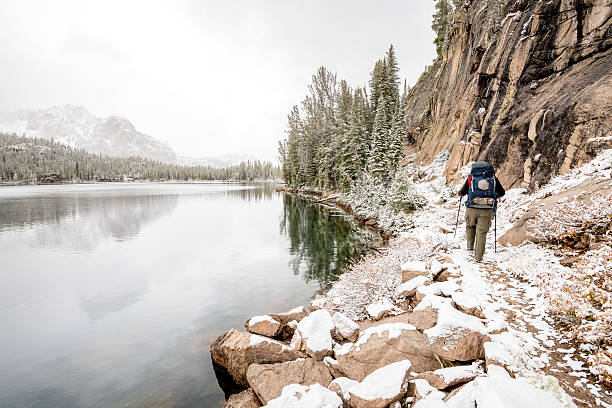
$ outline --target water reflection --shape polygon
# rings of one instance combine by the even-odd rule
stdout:
[[[89,407],[222,406],[223,397],[212,368],[208,346],[213,339],[232,327],[239,327],[252,315],[285,310],[308,303],[315,292],[328,286],[342,271],[342,266],[366,250],[369,237],[353,230],[348,220],[298,197],[276,193],[273,185],[170,185],[137,184],[48,186],[0,188],[0,378],[0,407]]]
[[[373,234],[358,228],[346,218],[317,204],[308,201],[298,196],[285,194],[283,198],[283,214],[281,218],[280,227],[281,232],[289,237],[291,259],[290,266],[295,276],[302,273],[306,281],[318,281],[321,289],[329,288],[332,282],[336,280],[348,263],[358,258],[368,251],[374,238]]]

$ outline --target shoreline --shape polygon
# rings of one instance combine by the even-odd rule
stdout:
[[[273,399],[292,405],[292,392],[303,394],[313,393],[337,402],[333,407],[399,407],[398,401],[416,402],[423,399],[439,399],[446,402],[468,397],[475,392],[494,392],[497,387],[511,387],[518,394],[536,396],[543,406],[570,408],[592,406],[612,399],[610,392],[584,365],[579,345],[555,324],[555,311],[546,299],[547,293],[540,285],[538,271],[556,262],[549,247],[529,243],[524,247],[501,248],[495,254],[490,240],[484,262],[476,264],[464,247],[464,233],[461,227],[455,240],[450,225],[455,224],[456,203],[431,202],[429,206],[414,213],[415,227],[389,242],[389,250],[382,255],[368,256],[345,272],[324,295],[317,296],[310,304],[310,311],[301,306],[288,312],[254,316],[245,323],[246,331],[233,329],[223,334],[209,345],[212,359],[238,387],[226,402],[225,407],[261,407]],[[516,216],[524,215],[524,203],[532,202],[536,209],[547,190],[570,188],[560,175],[560,180],[531,195],[511,189],[501,210],[500,231],[502,235],[516,225]],[[282,186],[276,190],[299,195],[354,216],[339,205],[331,193],[290,189]],[[400,385],[388,399],[371,387],[365,395],[358,390],[373,381],[385,373],[378,387],[394,382]],[[522,263],[518,253],[524,250],[539,259],[533,271]],[[409,360],[405,365],[396,379],[396,365]],[[525,296],[525,290],[540,291],[540,296]],[[458,375],[457,381],[446,381]]]

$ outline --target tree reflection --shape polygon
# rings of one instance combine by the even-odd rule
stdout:
[[[368,231],[359,228],[345,217],[326,209],[322,206],[294,195],[283,194],[283,212],[280,224],[280,231],[289,238],[291,259],[290,266],[295,275],[302,273],[306,281],[316,280],[322,289],[327,289],[338,277],[343,271],[347,264],[358,259],[368,251],[371,242],[375,239],[373,234]]]

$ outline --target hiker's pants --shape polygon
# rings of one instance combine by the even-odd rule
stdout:
[[[480,261],[482,258],[485,250],[486,236],[490,228],[493,215],[493,209],[483,209],[466,207],[465,217],[466,223],[467,246],[469,250],[474,250],[475,259]]]

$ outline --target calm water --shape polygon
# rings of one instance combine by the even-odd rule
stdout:
[[[338,276],[345,264],[363,254],[371,235],[355,228],[345,218],[293,196],[276,193],[271,186],[132,184],[0,187],[0,407],[113,407],[118,406],[219,407],[224,399],[212,369],[208,348],[210,341],[230,327],[239,327],[251,315],[285,310],[304,303]]]

